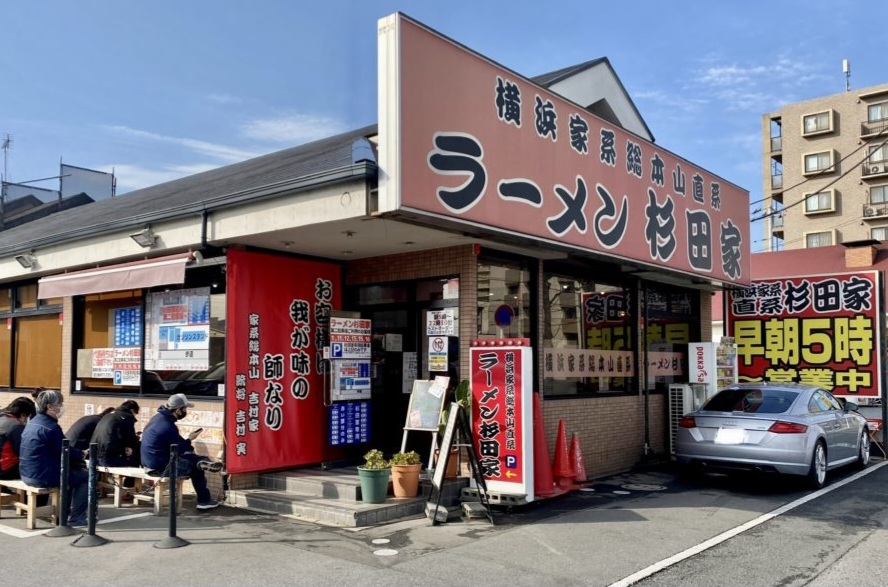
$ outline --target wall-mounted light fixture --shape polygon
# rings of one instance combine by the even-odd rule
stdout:
[[[32,269],[36,264],[38,262],[32,251],[32,252],[19,255],[16,255],[14,258],[23,268],[28,269]]]
[[[140,231],[129,235],[137,244],[144,248],[149,248],[155,245],[157,237],[153,232],[150,225]]]

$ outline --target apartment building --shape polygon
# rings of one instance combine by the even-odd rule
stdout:
[[[787,105],[775,112],[762,116],[763,155],[763,208],[765,219],[766,250],[811,248],[865,240],[888,240],[888,83]]]

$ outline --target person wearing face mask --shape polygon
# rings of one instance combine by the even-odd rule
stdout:
[[[20,475],[19,470],[19,458],[22,434],[28,420],[36,414],[35,404],[30,398],[20,397],[13,400],[0,414],[0,479],[18,479]]]
[[[222,470],[222,463],[212,461],[208,458],[194,453],[192,442],[200,433],[200,429],[191,432],[187,438],[181,436],[176,422],[186,417],[188,408],[194,406],[183,393],[171,395],[166,405],[160,407],[155,415],[150,420],[142,433],[141,456],[142,467],[148,469],[149,475],[164,476],[168,475],[167,469],[170,459],[170,447],[175,444],[178,448],[177,476],[189,476],[197,496],[197,509],[206,510],[218,507],[219,503],[212,498],[207,486],[205,471],[218,472]]]
[[[43,390],[37,397],[36,408],[37,414],[26,425],[22,435],[19,469],[22,481],[35,487],[60,487],[62,445],[65,437],[58,420],[64,415],[64,398],[60,391],[52,390]],[[69,514],[69,526],[86,526],[87,492],[88,472],[84,469],[69,467],[69,484],[71,499]],[[83,460],[85,456],[84,451],[71,447],[69,457],[73,460]]]

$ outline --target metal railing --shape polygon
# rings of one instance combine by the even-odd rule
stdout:
[[[871,176],[888,174],[888,159],[884,159],[874,160],[868,159],[862,163],[862,176]]]
[[[771,176],[771,189],[782,189],[783,185],[783,179],[782,174],[776,174]]]
[[[772,152],[782,150],[782,136],[777,136],[775,137],[771,137],[770,142]]]
[[[872,121],[865,121],[861,123],[860,135],[864,137],[872,135],[888,134],[888,118],[883,119]]]

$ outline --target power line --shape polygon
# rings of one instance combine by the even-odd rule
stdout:
[[[865,157],[857,163],[853,165],[846,171],[842,173],[832,181],[820,188],[821,192],[834,185],[843,178],[854,170],[868,160],[871,155],[868,152]],[[753,222],[774,216],[783,213],[784,211],[799,205],[805,202],[808,198],[804,197],[797,201],[778,210],[766,213],[757,218],[752,218],[750,222]],[[871,146],[871,143],[864,143],[839,162],[844,161],[864,147]],[[888,144],[888,139],[885,139],[874,148],[878,149]],[[787,189],[792,189],[809,181],[807,180]],[[879,136],[885,133],[885,128],[876,135]],[[834,164],[829,168],[835,168],[836,164]]]

